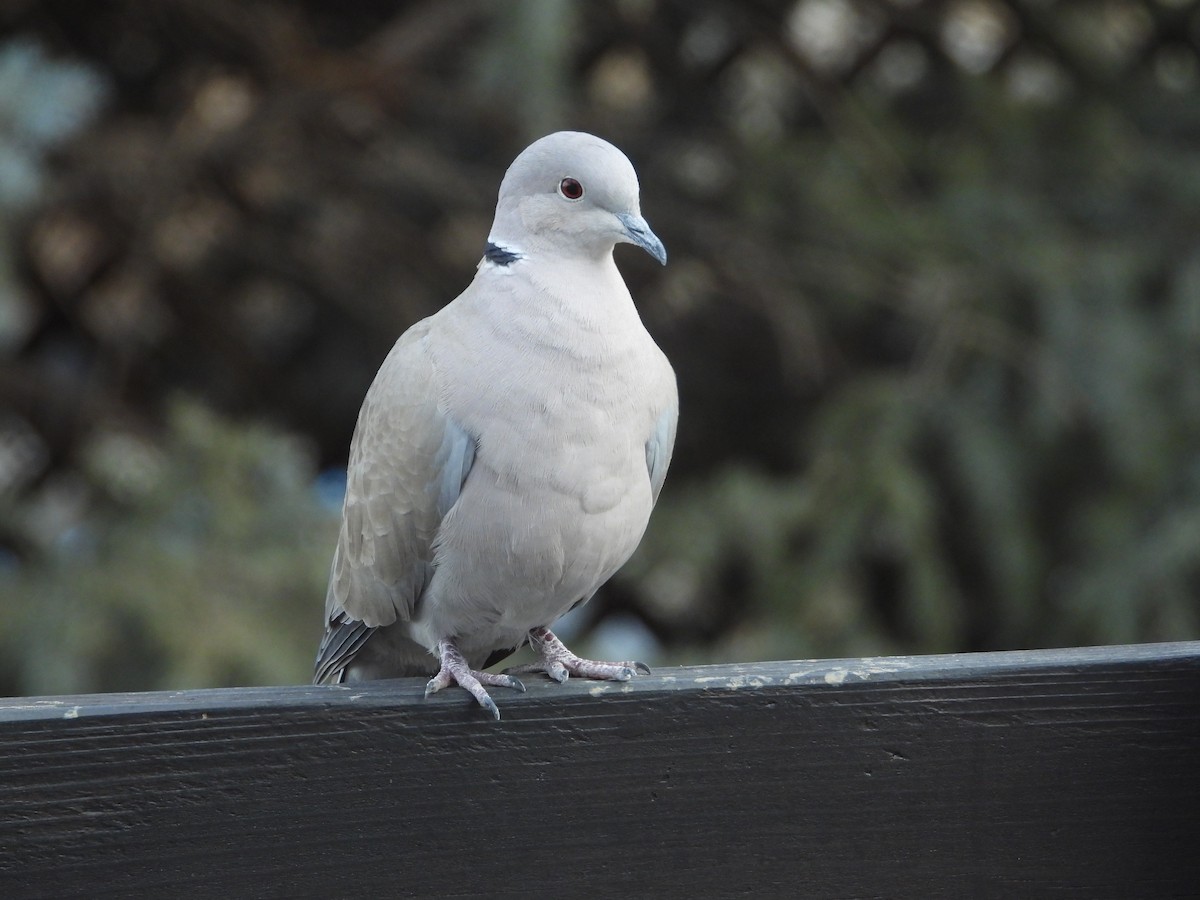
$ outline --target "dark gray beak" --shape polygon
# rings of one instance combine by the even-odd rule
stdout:
[[[643,217],[631,214],[618,214],[617,217],[622,224],[625,236],[629,242],[643,249],[662,264],[666,264],[667,254],[664,246],[660,239],[655,235]]]

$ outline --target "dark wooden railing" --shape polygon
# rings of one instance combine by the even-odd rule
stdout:
[[[505,718],[497,724],[459,690],[424,699],[418,679],[333,687],[299,686],[0,700],[0,898],[507,897],[1088,898],[1200,897],[1200,642],[1103,648],[663,669],[624,685],[528,680],[528,694],[495,690]]]

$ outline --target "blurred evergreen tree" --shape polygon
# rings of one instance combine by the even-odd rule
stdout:
[[[60,480],[40,497],[42,507],[22,511],[26,525],[45,523],[55,513],[46,506],[88,502],[86,515],[66,529],[50,524],[51,541],[36,561],[0,576],[0,652],[6,689],[29,694],[145,689],[149,685],[170,688],[302,682],[308,680],[315,651],[313,607],[322,595],[337,525],[337,511],[321,503],[315,491],[312,452],[303,442],[263,426],[225,421],[195,402],[174,402],[164,433],[153,441],[122,432],[94,432],[83,452],[82,475]]]
[[[42,40],[47,59],[90,67],[111,99],[94,127],[36,154],[45,189],[6,229],[25,322],[0,349],[0,470],[10,460],[0,520],[0,624],[13,684],[24,690],[303,679],[316,635],[330,540],[304,464],[294,462],[268,505],[240,506],[242,491],[203,488],[234,505],[174,559],[156,546],[148,581],[135,548],[173,531],[172,506],[189,509],[190,483],[268,461],[282,433],[246,423],[256,415],[313,440],[317,467],[339,467],[367,382],[397,334],[462,289],[478,257],[503,167],[533,135],[563,126],[596,131],[626,149],[642,174],[644,209],[672,252],[665,271],[632,257],[620,260],[646,320],[680,373],[683,416],[673,472],[640,554],[581,614],[581,622],[643,621],[670,659],[690,661],[1076,644],[1200,637],[1200,122],[1200,3],[1150,0],[683,2],[362,3],[351,14],[314,2],[137,3],[45,1],[0,9],[0,39]],[[163,461],[191,453],[209,464],[164,463],[156,489],[120,499],[94,454],[117,435]],[[91,650],[53,630],[64,617],[30,613],[92,599]],[[180,389],[224,415],[167,412]],[[258,667],[243,654],[254,641],[272,645]],[[238,579],[219,581],[221,554]],[[264,560],[239,558],[261,544]]]

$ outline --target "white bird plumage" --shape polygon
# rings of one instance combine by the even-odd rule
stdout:
[[[524,688],[515,678],[480,671],[528,639],[542,659],[522,671],[544,671],[561,682],[570,674],[624,680],[641,664],[591,662],[572,655],[548,629],[559,616],[589,598],[629,558],[641,539],[671,460],[678,406],[674,371],[643,325],[612,256],[615,243],[634,243],[665,264],[665,250],[640,213],[638,181],[632,165],[616,147],[592,135],[563,131],[538,140],[519,155],[503,178],[487,251],[469,287],[442,310],[406,330],[385,360],[364,400],[351,446],[343,520],[326,598],[327,629],[318,653],[315,681],[324,683],[433,673],[427,693],[457,682],[499,719],[485,685]]]

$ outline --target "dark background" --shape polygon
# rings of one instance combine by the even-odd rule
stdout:
[[[37,693],[306,681],[315,649],[346,450],[361,397],[395,337],[464,288],[480,256],[504,168],[531,139],[564,127],[596,132],[626,150],[641,174],[643,211],[671,253],[666,269],[630,249],[617,254],[644,319],[678,371],[683,412],[673,468],[642,549],[568,628],[582,649],[667,663],[1050,646],[1200,637],[1200,19],[1196,2],[802,0],[798,2],[317,2],[313,1],[8,2],[0,3],[0,692]]]

